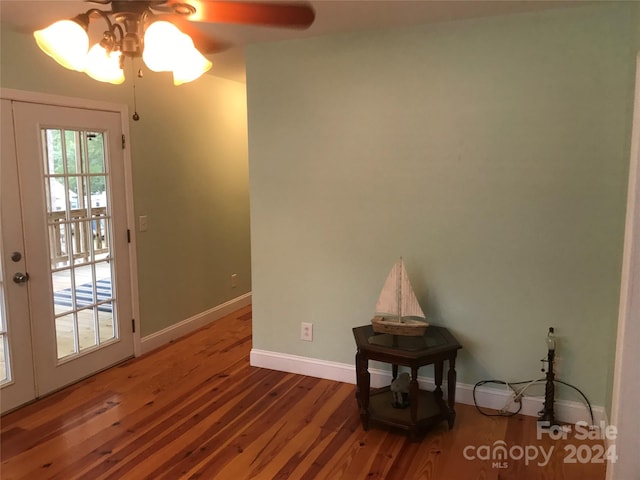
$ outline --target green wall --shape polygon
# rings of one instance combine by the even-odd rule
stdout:
[[[608,402],[617,318],[626,195],[635,55],[632,45],[636,4],[626,2],[434,25],[252,45],[247,54],[254,328],[254,348],[352,364],[355,350],[350,328],[369,322],[382,284],[396,258],[403,256],[417,294],[431,322],[451,329],[464,346],[458,361],[458,381],[469,384],[492,378],[515,381],[539,378],[548,326],[555,326],[559,339],[559,378],[581,388],[596,406]],[[299,341],[300,321],[314,323],[314,342]],[[574,399],[568,391],[561,391],[559,396]]]
[[[136,81],[137,109],[141,118],[139,122],[130,121],[130,138],[135,216],[148,215],[149,231],[137,234],[137,251],[140,303],[141,336],[146,336],[251,291],[247,146],[246,95],[245,85],[207,75],[193,83],[174,88],[169,74],[147,73]],[[65,70],[39,50],[30,34],[16,33],[4,25],[1,30],[1,87],[126,104],[133,114],[132,72],[129,64],[125,71],[127,78],[124,84],[117,86],[99,83],[80,73]],[[229,282],[232,273],[238,273],[238,286],[232,289]]]

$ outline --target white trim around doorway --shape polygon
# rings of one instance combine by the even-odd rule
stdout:
[[[640,384],[638,380],[640,361],[640,292],[640,52],[636,61],[636,76],[630,159],[628,195],[620,295],[620,301],[612,396],[611,421],[618,431],[616,442],[618,461],[607,465],[607,480],[635,478],[640,470],[640,457],[635,453],[640,440],[640,417],[637,413],[637,406],[640,401]]]

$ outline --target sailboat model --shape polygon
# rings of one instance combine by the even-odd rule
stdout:
[[[428,325],[426,318],[418,302],[408,277],[403,261],[401,257],[394,265],[385,282],[376,305],[374,318],[372,320],[373,331],[380,333],[408,336],[423,336]]]

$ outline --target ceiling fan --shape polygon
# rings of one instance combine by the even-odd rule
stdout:
[[[307,29],[315,20],[315,13],[310,4],[302,2],[261,2],[255,1],[177,0],[86,0],[91,3],[111,6],[109,10],[92,8],[70,20],[61,20],[44,29],[33,32],[39,47],[64,67],[83,72],[97,80],[116,84],[124,82],[123,66],[125,59],[141,57],[150,70],[173,72],[174,84],[179,85],[196,79],[213,65],[203,54],[217,53],[231,47],[228,43],[206,34],[197,27],[197,22],[222,23],[300,29]],[[89,48],[89,26],[94,19],[103,19],[107,26],[102,35],[102,39]]]
[[[87,0],[92,2],[106,5],[111,4],[111,15],[127,20],[134,21],[146,14],[157,12],[156,17],[172,22],[182,31],[192,37],[197,48],[204,53],[216,53],[230,46],[202,33],[193,22],[222,23],[250,25],[299,29],[305,29],[312,25],[315,18],[314,10],[309,4],[300,2],[261,2],[202,0],[182,1],[170,0],[142,1],[120,0]],[[130,25],[135,28],[134,24]]]

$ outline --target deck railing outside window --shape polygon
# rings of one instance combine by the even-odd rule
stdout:
[[[89,212],[88,209],[73,209],[69,211],[69,219],[67,219],[67,212],[63,210],[49,213],[49,231],[52,265],[53,269],[69,264],[69,247],[73,255],[74,263],[92,260],[92,250],[94,256],[109,253],[109,239],[108,224],[105,220],[107,215],[107,206],[104,207],[92,207]]]

